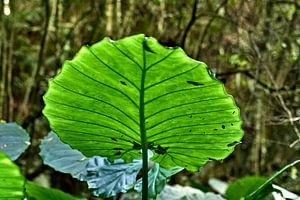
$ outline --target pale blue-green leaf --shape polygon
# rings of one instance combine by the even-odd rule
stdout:
[[[138,159],[134,159],[132,163],[125,163],[124,160],[120,159],[115,160],[112,164],[106,157],[93,156],[95,157],[90,158],[86,168],[86,173],[80,176],[81,180],[87,181],[89,189],[92,189],[92,191],[95,196],[108,197],[115,196],[116,194],[121,192],[124,193],[133,187],[136,181],[136,177],[138,173],[142,167],[142,160]]]
[[[153,167],[151,169],[148,173],[148,196],[151,198],[155,198],[164,188],[170,177],[175,174],[183,170],[183,168],[181,167],[175,167],[168,169],[162,168],[158,163],[154,163]],[[136,184],[134,188],[136,191],[141,192],[142,192],[142,179],[139,179]]]
[[[172,186],[166,185],[163,191],[158,195],[156,200],[225,200],[220,195],[212,193],[205,193],[201,191],[194,188],[187,186],[183,186],[185,187],[178,185]]]
[[[20,126],[15,123],[0,123],[0,151],[2,151],[12,160],[16,160],[27,148],[30,144],[30,139],[28,133]]]
[[[86,166],[88,162],[88,158],[85,157],[82,153],[77,150],[73,149],[68,145],[62,142],[58,136],[52,131],[43,139],[43,140],[40,146],[41,151],[40,152],[40,156],[42,157],[44,164],[45,164],[53,168],[58,171],[71,174],[73,177],[79,179],[80,174],[85,172]]]

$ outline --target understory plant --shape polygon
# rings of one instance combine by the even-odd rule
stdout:
[[[42,141],[40,147],[40,155],[45,163],[58,171],[71,174],[75,178],[87,182],[89,188],[95,196],[108,197],[114,196],[118,193],[125,193],[132,188],[142,194],[142,200],[155,199],[163,189],[170,177],[184,169],[194,172],[198,171],[207,161],[224,159],[233,152],[235,146],[240,143],[243,136],[239,109],[236,105],[233,98],[225,92],[224,85],[216,79],[214,75],[204,63],[189,58],[180,47],[172,48],[162,46],[153,38],[142,34],[132,36],[116,41],[106,38],[91,46],[84,46],[71,61],[65,61],[60,73],[49,82],[49,88],[44,97],[45,105],[43,112],[49,121],[52,130]],[[4,152],[9,158],[3,155],[3,159],[16,159],[28,146],[29,138],[25,133],[15,134],[4,130],[2,124],[2,130],[0,135]],[[28,197],[33,184],[22,179],[20,184],[26,185],[25,193],[21,194]],[[141,170],[142,178],[137,180],[137,176]],[[13,142],[18,143],[17,147],[12,148]],[[12,136],[18,139],[8,140]]]
[[[204,63],[189,58],[181,48],[171,48],[162,46],[153,38],[142,34],[132,36],[116,41],[106,38],[91,46],[84,46],[71,61],[65,62],[60,73],[50,81],[48,90],[44,98],[46,105],[43,112],[49,121],[51,129],[56,133],[63,142],[78,150],[85,156],[91,158],[87,165],[87,174],[80,176],[90,181],[89,186],[94,189],[96,195],[105,194],[109,196],[116,194],[113,192],[108,194],[103,192],[105,184],[101,179],[102,173],[98,174],[96,169],[103,166],[128,165],[126,169],[130,168],[131,179],[122,179],[121,183],[122,187],[116,192],[123,192],[134,186],[136,176],[141,166],[142,169],[142,179],[135,187],[139,189],[142,184],[142,199],[148,199],[148,189],[151,184],[148,180],[148,172],[149,162],[154,162],[152,171],[158,170],[159,168],[176,172],[184,168],[191,171],[198,171],[208,160],[220,160],[226,158],[240,141],[243,135],[239,110],[232,97],[225,92],[223,84],[215,78],[213,74]],[[119,171],[122,167],[116,167]]]

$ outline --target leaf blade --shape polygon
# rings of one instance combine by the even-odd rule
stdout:
[[[174,49],[162,47],[154,38],[136,35],[114,42],[106,38],[90,47],[83,47],[73,60],[65,63],[62,72],[50,83],[50,87],[44,98],[46,106],[43,112],[48,117],[51,126],[63,140],[89,157],[95,155],[106,156],[110,159],[122,158],[128,161],[140,157],[138,146],[142,146],[141,138],[144,132],[150,149],[156,153],[151,160],[159,163],[162,167],[168,168],[180,166],[196,172],[208,159],[223,159],[229,155],[242,138],[241,121],[239,114],[239,110],[231,96],[226,93],[222,84],[210,75],[208,68],[204,63],[188,58],[182,49],[178,48]],[[75,141],[88,137],[92,139],[85,144]],[[187,156],[183,151],[188,145],[192,148]],[[61,106],[62,102],[71,106]],[[211,139],[214,144],[207,145]],[[178,139],[183,143],[178,143]]]

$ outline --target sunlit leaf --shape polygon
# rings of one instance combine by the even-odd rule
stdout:
[[[0,123],[0,151],[2,151],[12,160],[16,160],[27,148],[30,144],[30,139],[28,133],[21,127],[15,123]]]
[[[135,35],[115,42],[107,38],[90,47],[84,46],[72,61],[66,61],[60,74],[50,81],[49,89],[44,97],[46,106],[43,112],[50,122],[50,126],[59,136],[62,140],[88,157],[96,155],[108,157],[110,159],[122,158],[126,161],[141,157],[140,152],[142,135],[147,140],[148,146],[154,153],[152,160],[167,168],[178,166],[196,171],[210,159],[223,159],[229,155],[242,138],[241,122],[238,109],[232,97],[225,92],[223,84],[210,75],[205,64],[187,57],[182,48],[167,48],[162,46],[152,37],[148,38],[143,35]]]

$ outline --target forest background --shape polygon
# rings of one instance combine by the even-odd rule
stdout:
[[[73,58],[82,45],[92,44],[107,36],[116,39],[139,33],[155,37],[165,46],[181,46],[190,57],[205,62],[225,85],[227,92],[233,95],[240,109],[245,133],[243,141],[236,149],[232,155],[223,161],[211,161],[198,173],[194,174],[184,171],[172,178],[171,183],[194,186],[200,188],[206,188],[209,178],[216,178],[229,182],[248,175],[256,175],[269,176],[288,163],[300,158],[300,17],[300,0],[154,0],[150,1],[140,0],[38,0],[1,0],[0,7],[1,12],[0,19],[0,119],[10,122],[15,121],[29,131],[32,140],[30,148],[16,161],[28,179],[40,181],[73,194],[87,190],[85,185],[67,175],[55,171],[43,164],[38,154],[40,141],[49,132],[49,124],[41,112],[44,106],[42,98],[48,86],[48,80],[60,71],[63,61]],[[300,168],[295,167],[277,179],[276,183],[296,193],[300,194]]]

